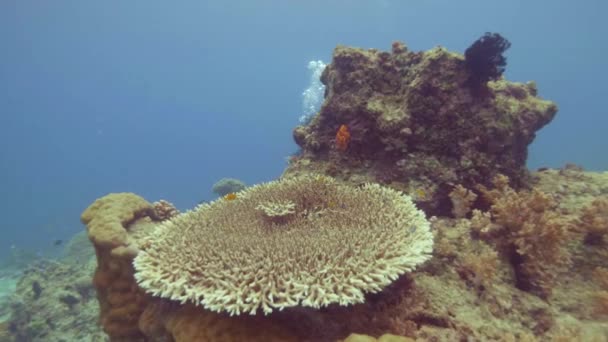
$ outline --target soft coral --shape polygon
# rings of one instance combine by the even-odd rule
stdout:
[[[476,41],[465,51],[465,64],[470,74],[468,83],[471,88],[476,89],[485,88],[486,82],[500,78],[506,67],[506,57],[502,54],[511,46],[510,42],[497,33],[487,33]]]
[[[515,191],[508,184],[508,177],[500,175],[493,180],[495,189],[489,190],[482,186],[478,188],[484,196],[491,204],[490,212],[492,220],[495,225],[490,235],[500,248],[510,256],[517,276],[517,287],[532,292],[544,298],[549,296],[558,274],[570,264],[570,254],[566,246],[572,237],[572,222],[562,217],[556,210],[556,204],[550,196],[536,189],[529,191]]]

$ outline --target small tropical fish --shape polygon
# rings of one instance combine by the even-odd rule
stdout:
[[[237,195],[234,193],[230,193],[226,195],[223,198],[228,201],[231,201],[237,199]]]
[[[425,199],[427,194],[425,190],[421,188],[419,188],[415,190],[416,198],[418,199],[423,200]]]
[[[62,244],[63,244],[63,240],[61,239],[57,239],[55,240],[54,240],[53,244],[54,246],[58,246]]]

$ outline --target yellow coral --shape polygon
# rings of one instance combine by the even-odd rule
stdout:
[[[228,201],[231,201],[237,199],[237,195],[234,193],[230,193],[226,194],[223,198]]]

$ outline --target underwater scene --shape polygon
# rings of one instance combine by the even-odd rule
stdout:
[[[608,341],[608,116],[606,112],[608,1],[564,1],[331,0],[325,1],[108,1],[104,2],[7,0],[0,3],[0,162],[2,234],[0,241],[0,342],[279,342]]]

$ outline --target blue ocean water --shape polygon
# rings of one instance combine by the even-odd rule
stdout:
[[[606,38],[608,3],[600,0],[572,1],[559,0],[547,1],[410,1],[403,0],[359,1],[193,1],[165,2],[153,0],[109,2],[8,0],[0,2],[0,189],[1,228],[0,257],[10,254],[11,246],[52,255],[54,239],[65,239],[82,229],[78,216],[93,200],[109,192],[133,191],[151,200],[165,198],[183,209],[214,197],[209,188],[221,177],[234,177],[253,183],[277,178],[285,166],[285,157],[297,149],[290,134],[302,113],[302,93],[309,83],[308,61],[315,60],[330,62],[332,49],[338,44],[388,50],[393,40],[402,40],[412,50],[425,50],[438,45],[462,52],[486,31],[499,32],[511,41],[505,77],[514,81],[537,80],[540,96],[557,102],[560,110],[555,120],[539,132],[530,152],[529,167],[558,167],[569,161],[593,170],[607,170],[608,120],[605,102],[608,74]]]

